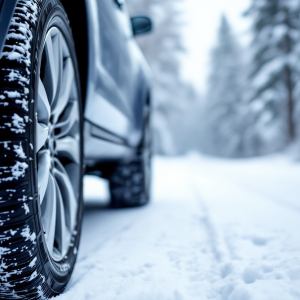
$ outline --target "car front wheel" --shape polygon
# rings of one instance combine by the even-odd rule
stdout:
[[[10,27],[0,62],[0,209],[0,256],[1,260],[0,277],[0,299],[47,299],[62,292],[69,280],[76,260],[82,217],[82,187],[83,167],[82,134],[82,114],[79,77],[73,39],[66,14],[59,0],[31,1],[19,0]]]

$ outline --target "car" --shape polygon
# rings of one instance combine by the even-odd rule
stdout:
[[[150,199],[151,165],[151,89],[149,68],[135,40],[135,35],[149,32],[152,27],[151,20],[145,16],[137,16],[130,19],[124,1],[116,0],[0,0],[0,196],[0,299],[48,299],[61,293],[65,288],[73,271],[78,251],[83,211],[83,174],[98,175],[108,180],[111,194],[111,207],[116,208],[143,206]]]

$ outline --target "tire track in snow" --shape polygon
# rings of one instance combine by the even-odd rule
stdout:
[[[230,255],[229,256],[229,251],[226,245],[224,237],[222,231],[218,228],[217,224],[214,220],[213,216],[207,205],[203,196],[199,190],[199,188],[192,179],[193,188],[195,195],[199,202],[201,208],[203,212],[203,217],[199,220],[201,221],[201,225],[205,228],[210,246],[213,254],[217,263],[221,263],[228,260]]]

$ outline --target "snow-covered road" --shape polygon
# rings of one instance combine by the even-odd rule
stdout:
[[[150,205],[142,208],[121,210],[112,210],[104,207],[103,202],[107,197],[103,184],[96,178],[88,177],[85,181],[86,207],[81,242],[77,264],[70,283],[65,293],[55,299],[60,300],[187,300],[215,299],[220,300],[300,300],[300,165],[294,164],[284,157],[276,156],[258,159],[229,161],[207,158],[195,154],[180,158],[156,158],[154,162],[153,199]]]

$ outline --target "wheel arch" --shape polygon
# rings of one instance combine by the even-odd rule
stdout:
[[[18,1],[16,0],[0,0],[0,54],[1,54],[6,40],[6,36],[14,13],[15,7]]]
[[[85,107],[87,79],[88,69],[88,40],[87,13],[85,0],[75,0],[71,1],[67,0],[61,0],[69,19],[75,44],[76,56],[77,54],[80,75],[81,87],[82,98],[83,104],[83,108]],[[0,53],[2,53],[2,49],[6,40],[6,36],[14,10],[18,0],[0,0]]]
[[[87,87],[88,61],[88,37],[87,14],[85,0],[72,0],[74,1],[66,0],[61,0],[70,22],[70,27],[72,28],[72,32],[74,40],[76,53],[77,57],[80,76],[81,86],[81,91],[83,104],[83,108],[85,108]]]

